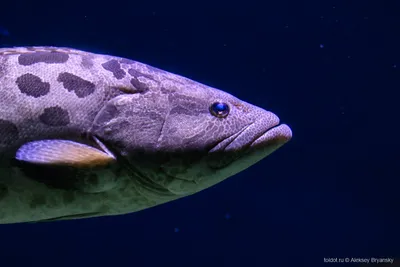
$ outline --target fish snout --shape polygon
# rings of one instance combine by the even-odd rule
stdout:
[[[249,150],[256,150],[264,148],[273,149],[274,150],[281,146],[287,142],[292,138],[292,132],[289,126],[285,124],[280,124],[280,120],[278,116],[271,112],[263,110],[262,114],[258,113],[256,114],[259,115],[255,118],[254,122],[249,125],[236,137],[234,141],[225,148],[225,151],[235,151],[239,150],[244,147],[249,148]]]

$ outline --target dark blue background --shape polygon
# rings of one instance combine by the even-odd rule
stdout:
[[[399,197],[400,183],[399,101],[400,79],[400,6],[399,1],[311,1],[283,0],[254,4],[249,1],[227,2],[144,3],[133,1],[51,1],[47,2],[20,0],[1,4],[0,26],[9,31],[1,37],[0,46],[49,45],[64,46],[130,58],[182,75],[229,92],[244,100],[277,113],[292,128],[294,135],[292,141],[263,161],[218,185],[193,196],[130,215],[53,223],[9,225],[0,225],[0,266],[167,266],[249,266],[335,266],[323,263],[323,257],[397,257],[400,262]]]

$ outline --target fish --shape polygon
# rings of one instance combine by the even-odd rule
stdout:
[[[27,47],[0,48],[0,224],[46,222],[128,214],[192,195],[221,182],[256,163],[292,139],[292,132],[289,126],[280,122],[279,117],[272,112],[243,101],[224,91],[158,68],[126,58],[93,53],[65,47],[37,46]]]

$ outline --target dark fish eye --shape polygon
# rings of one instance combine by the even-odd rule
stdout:
[[[214,102],[210,107],[210,111],[212,115],[218,117],[218,118],[222,118],[226,117],[229,113],[230,109],[228,105],[228,104],[221,102]]]

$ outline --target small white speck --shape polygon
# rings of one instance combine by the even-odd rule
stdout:
[[[324,19],[324,16],[320,16],[320,19]]]
[[[320,44],[319,46],[320,48],[324,48],[324,44]]]
[[[350,55],[346,57],[349,59],[352,57]]]
[[[397,68],[397,65],[395,64],[393,64],[393,68]]]

